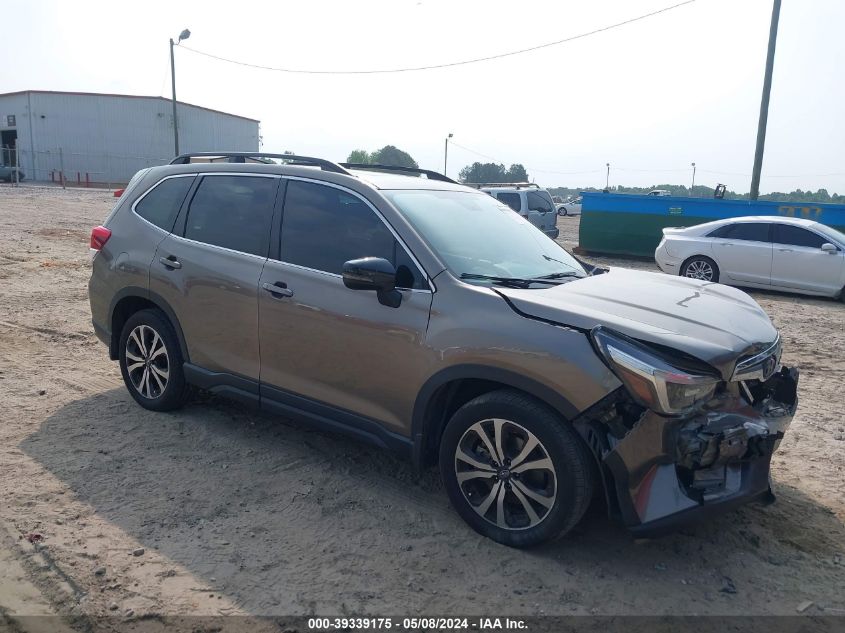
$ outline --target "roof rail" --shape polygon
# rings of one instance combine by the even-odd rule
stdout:
[[[246,152],[223,151],[219,152],[194,152],[181,154],[173,159],[169,164],[189,164],[194,157],[218,158],[223,159],[230,163],[246,163],[248,158],[260,163],[267,162],[261,159],[279,159],[289,161],[288,165],[319,167],[323,170],[348,175],[348,171],[336,163],[323,159],[291,154],[282,154],[258,152]]]
[[[541,188],[535,183],[521,182],[513,183],[515,182],[507,183],[471,183],[465,182],[464,185],[476,188],[489,187],[496,187],[525,188]]]
[[[340,163],[341,167],[348,169],[406,173],[420,175],[424,175],[429,179],[456,184],[461,184],[442,174],[431,170],[416,168],[384,165],[380,164],[346,163]]]

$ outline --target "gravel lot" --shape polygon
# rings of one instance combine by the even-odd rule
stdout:
[[[814,601],[805,614],[845,613],[845,423],[842,411],[845,400],[845,305],[833,301],[752,291],[783,333],[785,363],[802,368],[799,412],[772,465],[777,504],[749,507],[656,541],[636,542],[599,512],[591,512],[570,537],[531,552],[511,550],[475,535],[452,511],[434,471],[416,480],[409,465],[366,445],[308,430],[221,399],[201,396],[180,412],[160,415],[139,409],[123,388],[118,368],[92,333],[87,298],[89,228],[103,221],[114,200],[107,192],[0,186],[0,612],[139,617],[145,614],[555,614],[794,614],[801,602]],[[578,218],[559,218],[564,244],[576,245]],[[654,269],[650,262],[594,258],[604,264]]]

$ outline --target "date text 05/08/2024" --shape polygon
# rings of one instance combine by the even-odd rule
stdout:
[[[389,630],[393,629],[408,630],[457,630],[484,631],[513,630],[526,630],[527,626],[524,620],[516,618],[482,617],[362,617],[320,617],[308,619],[307,625],[309,630],[316,631],[347,630]]]

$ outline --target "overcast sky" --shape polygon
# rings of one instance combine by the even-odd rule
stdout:
[[[407,151],[424,167],[442,170],[444,138],[450,131],[449,176],[474,160],[524,164],[535,181],[546,186],[605,186],[605,163],[611,163],[610,184],[646,186],[666,182],[690,184],[692,161],[697,162],[697,184],[725,183],[737,192],[749,190],[772,0],[700,0],[669,12],[580,40],[513,57],[452,68],[407,73],[347,76],[289,74],[236,66],[176,49],[178,99],[259,119],[266,151],[288,150],[342,161],[353,148],[372,150],[391,143]],[[179,0],[145,2],[6,0],[3,5],[5,63],[0,66],[0,92],[33,89],[170,95],[168,41],[186,27],[193,33],[185,45],[220,56],[267,66],[320,70],[382,69],[437,64],[502,53],[569,37],[660,9],[681,0],[427,0],[252,2]],[[845,15],[844,0],[783,0],[761,191],[825,188],[845,194],[845,39],[841,36]]]

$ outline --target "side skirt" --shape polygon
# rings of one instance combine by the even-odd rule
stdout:
[[[404,458],[411,459],[412,452],[412,440],[387,430],[378,421],[308,398],[266,385],[261,385],[256,381],[227,373],[211,371],[186,362],[183,367],[187,381],[191,384],[205,390],[255,406],[271,413],[296,420],[314,428],[335,433],[340,433],[394,452]]]

